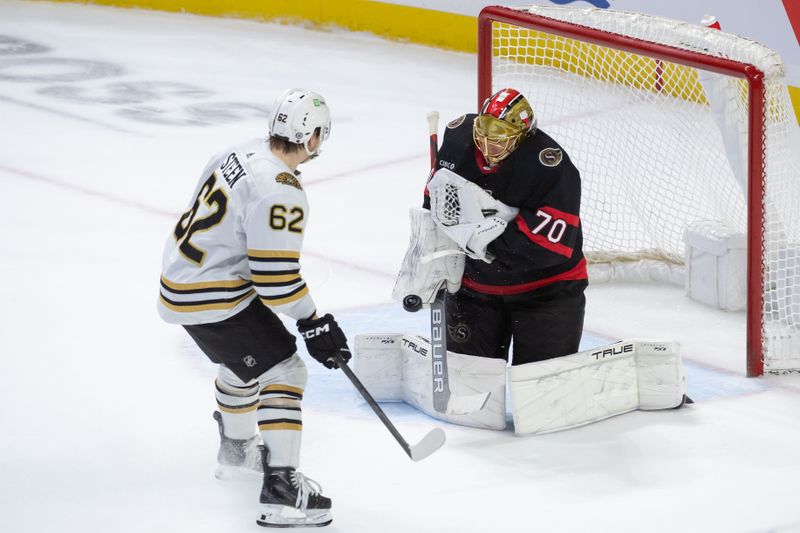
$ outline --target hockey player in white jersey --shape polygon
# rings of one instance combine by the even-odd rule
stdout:
[[[330,111],[322,95],[293,88],[278,98],[272,109],[269,139],[257,139],[231,147],[213,158],[204,169],[186,211],[182,214],[165,246],[158,309],[164,321],[182,325],[205,354],[220,367],[214,388],[219,410],[214,413],[221,434],[218,477],[224,477],[233,469],[249,469],[264,472],[257,523],[262,526],[281,527],[325,526],[331,522],[331,500],[322,495],[320,486],[298,472],[302,425],[301,402],[307,378],[306,365],[296,353],[296,340],[276,315],[282,314],[294,319],[311,355],[327,367],[334,368],[333,354],[340,354],[346,362],[351,357],[345,336],[330,313],[319,317],[307,286],[300,273],[299,261],[309,210],[298,166],[317,156],[330,131]]]

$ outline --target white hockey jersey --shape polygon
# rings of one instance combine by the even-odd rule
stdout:
[[[299,173],[292,172],[281,160],[271,153],[267,139],[258,139],[235,146],[213,158],[206,167],[199,181],[187,210],[181,216],[166,244],[163,255],[160,296],[158,306],[161,317],[169,323],[190,324],[218,322],[238,313],[257,297],[275,312],[297,319],[310,317],[315,311],[315,305],[300,274],[299,261],[309,210]]]

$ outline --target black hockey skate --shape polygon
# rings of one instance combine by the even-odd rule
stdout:
[[[243,472],[263,473],[263,462],[262,457],[266,453],[259,434],[249,439],[232,439],[225,436],[223,420],[220,411],[214,411],[213,416],[218,424],[220,436],[220,445],[217,457],[218,465],[215,475],[218,479],[229,479]]]
[[[321,487],[315,482],[305,477],[301,473],[290,467],[272,468],[266,465],[266,455],[265,453],[264,480],[260,497],[259,514],[257,520],[258,525],[268,527],[321,527],[332,523],[331,500],[321,495]]]

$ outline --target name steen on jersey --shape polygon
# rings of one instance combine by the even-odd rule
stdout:
[[[222,175],[232,190],[237,181],[247,174],[244,170],[235,153],[230,153],[221,168]]]

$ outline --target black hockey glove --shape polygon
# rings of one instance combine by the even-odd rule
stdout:
[[[297,321],[298,330],[303,337],[310,355],[329,369],[338,368],[333,355],[339,354],[346,362],[350,360],[351,353],[348,347],[346,337],[331,314],[327,314],[317,319],[302,319]]]

